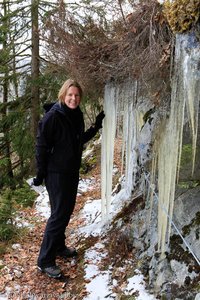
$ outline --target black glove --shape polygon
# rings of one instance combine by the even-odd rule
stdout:
[[[95,128],[98,129],[102,128],[102,122],[105,116],[104,111],[102,111],[97,115],[95,123]]]
[[[45,176],[43,173],[38,172],[37,176],[35,177],[37,178],[33,178],[33,185],[36,186],[40,186],[43,182],[43,180]]]

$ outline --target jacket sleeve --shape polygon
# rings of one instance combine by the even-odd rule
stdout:
[[[100,129],[102,128],[102,123],[105,116],[105,115],[104,111],[102,111],[96,116],[96,120],[94,126],[91,126],[84,134],[84,139],[83,137],[84,142],[82,143],[85,143],[89,141],[92,137],[94,137],[99,130]]]
[[[53,145],[53,139],[55,127],[56,126],[55,121],[55,115],[53,114],[49,114],[47,113],[39,122],[38,126],[38,130],[36,140],[36,158],[37,172],[39,176],[44,178],[46,174],[47,170],[47,166],[48,158],[50,151],[52,151]]]
[[[95,136],[99,129],[94,126],[92,126],[84,132],[83,137],[83,144],[87,143],[87,142]]]

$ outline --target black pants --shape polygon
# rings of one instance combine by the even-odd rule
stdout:
[[[76,198],[79,179],[79,172],[75,173],[66,174],[56,173],[49,173],[45,181],[46,186],[49,196],[50,203],[51,209],[51,214],[47,222],[47,223],[38,259],[38,266],[43,267],[47,267],[51,266],[55,264],[56,255],[57,251],[61,251],[65,249],[65,229],[69,222],[72,213],[74,209]]]

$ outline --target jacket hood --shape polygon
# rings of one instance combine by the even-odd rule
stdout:
[[[46,114],[56,103],[57,102],[53,102],[51,103],[45,103],[43,106],[43,107],[45,111]]]
[[[59,102],[54,103],[51,107],[50,110],[53,110],[65,115],[75,117],[79,115],[82,115],[82,112],[79,106],[77,108],[73,109],[68,108],[67,106]]]
[[[57,111],[64,114],[64,109],[62,104],[58,102],[51,102],[53,103],[48,103],[44,104],[43,109],[44,107],[45,113],[46,113],[51,110]]]

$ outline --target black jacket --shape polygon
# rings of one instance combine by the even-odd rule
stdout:
[[[36,145],[36,157],[38,173],[44,178],[47,172],[54,172],[63,173],[78,172],[80,166],[83,147],[83,144],[89,141],[97,133],[98,129],[94,127],[90,127],[85,133],[85,129],[83,115],[79,107],[75,109],[70,109],[66,105],[58,103],[58,102],[49,106],[46,113],[39,123]]]

